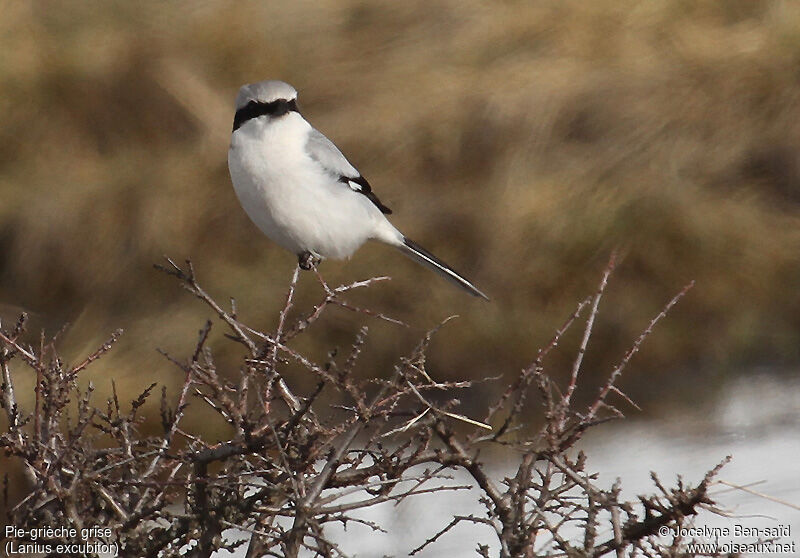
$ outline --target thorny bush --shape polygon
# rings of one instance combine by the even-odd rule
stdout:
[[[667,488],[654,476],[655,493],[632,501],[621,501],[619,481],[603,489],[574,444],[594,425],[623,416],[611,398],[634,404],[616,385],[621,373],[654,326],[688,290],[686,286],[650,323],[612,371],[587,409],[576,409],[573,400],[598,307],[614,265],[612,258],[595,293],[581,302],[531,364],[521,371],[479,420],[456,413],[456,393],[474,388],[472,381],[436,382],[426,369],[426,352],[435,330],[426,334],[413,351],[378,378],[359,380],[354,372],[367,337],[366,326],[357,332],[348,356],[319,365],[300,353],[291,343],[334,305],[392,322],[389,316],[350,305],[344,298],[351,290],[372,286],[380,277],[331,289],[317,273],[325,294],[320,302],[305,312],[292,311],[299,271],[295,270],[275,332],[258,332],[239,320],[234,302],[227,310],[201,287],[190,262],[181,267],[170,261],[162,269],[212,310],[231,342],[242,346],[245,354],[237,370],[218,370],[207,343],[212,322],[204,324],[193,352],[185,359],[170,358],[185,378],[173,407],[162,393],[162,435],[140,436],[141,410],[155,386],[150,386],[129,404],[120,403],[117,392],[103,406],[94,406],[91,385],[83,391],[76,382],[81,372],[111,348],[119,333],[78,365],[66,366],[50,342],[34,348],[23,341],[25,316],[10,328],[0,328],[0,367],[2,371],[2,404],[8,423],[0,441],[7,458],[21,464],[29,484],[26,497],[8,509],[8,523],[28,527],[109,527],[122,556],[210,556],[219,549],[235,550],[248,556],[341,556],[345,551],[330,536],[330,525],[357,522],[381,532],[383,527],[357,513],[382,503],[461,488],[447,481],[456,469],[465,474],[485,511],[445,518],[439,528],[418,527],[419,544],[412,554],[433,545],[444,533],[469,523],[485,529],[486,544],[477,545],[478,556],[601,556],[610,554],[677,555],[680,541],[658,538],[659,526],[681,526],[702,508],[714,509],[707,491],[722,463],[713,469],[697,484]],[[229,440],[212,444],[180,427],[189,403],[206,405],[235,432]],[[585,323],[574,362],[561,387],[545,369],[545,359],[569,328],[584,315]],[[493,446],[504,449],[516,472],[504,479],[477,457],[482,449]],[[307,393],[294,392],[282,374],[290,363],[298,364],[316,379],[316,386]],[[21,409],[14,390],[15,378],[35,373],[35,408]],[[531,410],[526,398],[532,390],[542,399],[543,426],[535,432],[525,419]],[[333,406],[318,397],[326,389],[346,404]],[[230,528],[248,536],[229,538]],[[58,536],[48,542],[75,542]]]

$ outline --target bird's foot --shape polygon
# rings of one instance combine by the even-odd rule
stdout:
[[[334,292],[322,277],[318,270],[318,266],[322,259],[321,256],[309,251],[306,251],[298,255],[298,265],[300,269],[313,271],[327,295],[331,297],[335,296]]]
[[[298,255],[298,264],[301,269],[306,270],[316,269],[317,265],[321,262],[321,257],[309,251],[305,251]]]

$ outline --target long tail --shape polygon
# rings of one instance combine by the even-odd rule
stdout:
[[[488,301],[488,297],[470,282],[449,266],[431,253],[404,236],[403,243],[396,245],[399,250],[411,259],[429,268],[474,296],[481,297]]]

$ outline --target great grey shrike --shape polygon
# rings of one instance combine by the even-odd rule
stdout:
[[[392,212],[378,198],[367,181],[330,140],[307,122],[297,108],[297,90],[285,82],[270,80],[242,86],[238,94],[228,159],[229,170],[236,193],[245,211],[262,232],[279,245],[297,255],[300,267],[308,270],[325,258],[338,259],[348,258],[368,240],[377,240],[396,248],[412,259],[433,270],[473,295],[489,300],[481,291],[449,266],[399,232],[385,217]]]

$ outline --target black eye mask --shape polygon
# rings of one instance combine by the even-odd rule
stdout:
[[[278,100],[267,103],[256,101],[251,101],[241,108],[236,111],[233,126],[233,132],[249,120],[255,118],[262,116],[278,117],[293,111],[298,113],[299,111],[295,100],[278,99]]]

